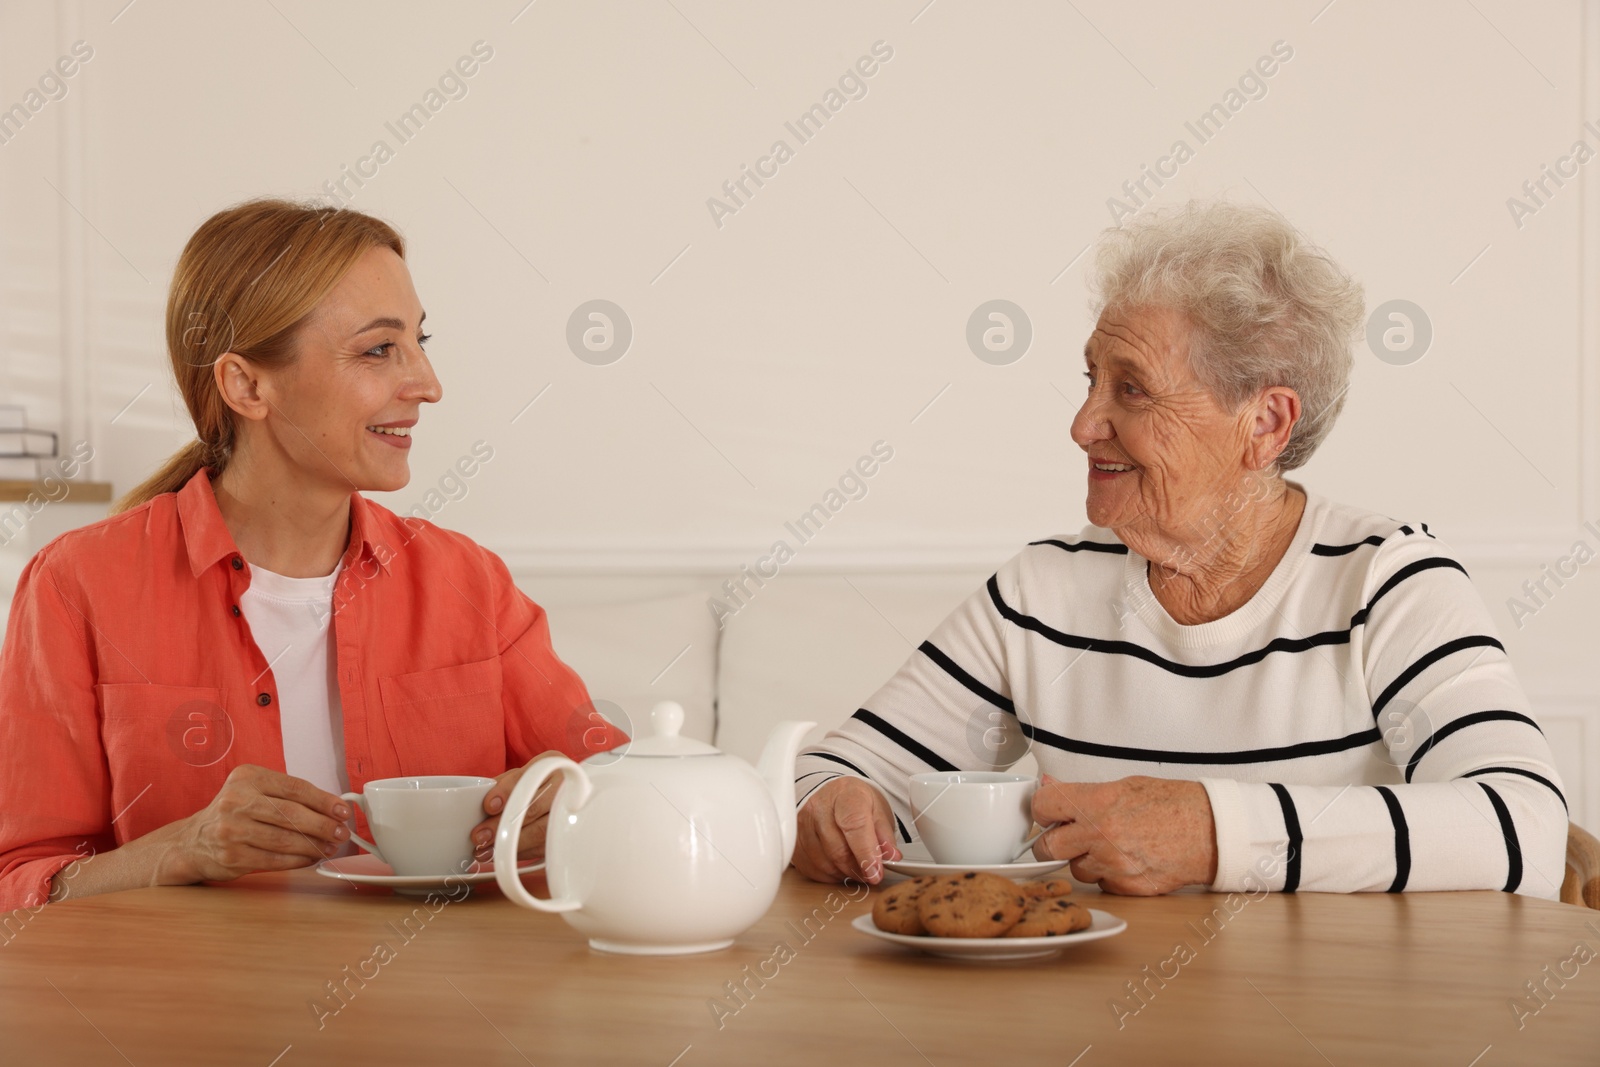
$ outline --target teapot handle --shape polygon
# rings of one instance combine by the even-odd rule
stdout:
[[[573,911],[581,907],[581,901],[568,898],[541,899],[528,892],[519,878],[517,849],[524,817],[540,787],[551,775],[559,771],[568,776],[577,792],[569,807],[580,807],[591,795],[592,782],[581,766],[564,756],[548,756],[531,764],[511,792],[501,817],[495,843],[494,856],[496,883],[509,899],[531,909],[554,913]]]

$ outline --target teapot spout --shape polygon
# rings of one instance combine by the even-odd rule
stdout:
[[[795,805],[795,762],[804,737],[816,723],[786,720],[777,724],[767,741],[756,768],[758,773],[765,782],[772,797],[780,821],[783,866],[788,867],[795,846],[797,825]]]

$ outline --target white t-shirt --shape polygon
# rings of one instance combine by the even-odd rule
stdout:
[[[294,579],[251,564],[251,584],[240,597],[240,608],[257,645],[268,662],[278,689],[286,772],[337,795],[350,789],[345,766],[342,719],[331,627],[332,593],[342,566],[342,559],[330,576]]]

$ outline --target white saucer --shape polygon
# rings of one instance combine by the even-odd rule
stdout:
[[[458,886],[481,883],[495,879],[493,860],[475,861],[467,871],[458,874],[421,876],[399,876],[394,874],[392,868],[374,855],[362,854],[324,860],[316,865],[317,874],[347,882],[385,887],[406,896],[423,896],[437,892],[448,894]],[[518,867],[519,875],[543,870],[544,862]]]
[[[939,875],[973,870],[997,873],[1013,878],[1027,879],[1044,875],[1067,866],[1070,861],[1060,860],[1037,861],[1033,860],[992,865],[943,864],[933,862],[925,845],[919,841],[904,846],[902,850],[903,859],[896,861],[884,861],[884,866],[887,870],[913,877],[929,875]]]
[[[1118,935],[1127,928],[1127,922],[1099,909],[1089,908],[1093,922],[1089,928],[1074,933],[1048,937],[1014,938],[949,938],[901,935],[882,931],[875,926],[870,914],[859,915],[851,923],[855,929],[876,938],[945,958],[987,960],[1016,960],[1049,957],[1070,946]]]

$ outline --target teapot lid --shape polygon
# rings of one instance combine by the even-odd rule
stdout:
[[[624,750],[628,756],[665,757],[720,755],[720,751],[713,746],[695,739],[680,736],[685,714],[681,703],[666,701],[657,704],[650,712],[650,735],[633,739]]]

